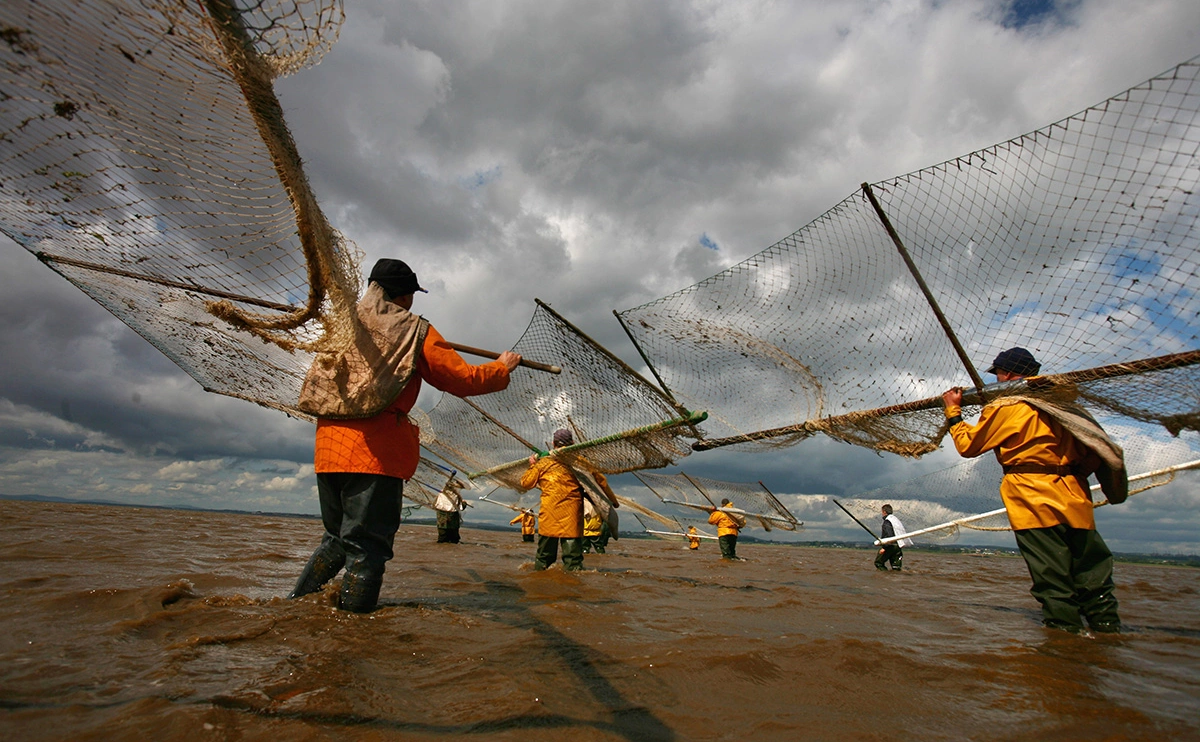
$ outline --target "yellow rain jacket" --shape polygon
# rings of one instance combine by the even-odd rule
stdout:
[[[541,490],[538,532],[541,536],[564,538],[581,538],[583,534],[583,495],[582,487],[570,469],[552,457],[543,457],[531,466],[521,478],[521,488],[530,489],[536,488]]]
[[[520,523],[522,535],[531,535],[535,533],[535,526],[536,520],[534,514],[522,512],[510,521],[510,525]]]
[[[727,513],[720,510],[715,510],[709,515],[708,522],[718,527],[718,537],[722,536],[731,535],[735,536],[739,534],[740,530],[745,524],[744,520],[732,514]]]
[[[1099,456],[1083,446],[1054,419],[1023,402],[1001,398],[983,407],[976,425],[958,421],[950,429],[956,448],[963,457],[973,458],[991,450],[1003,467],[1026,464],[1054,467],[1075,467],[1089,473],[1097,468]],[[1013,530],[1020,530],[1065,525],[1075,528],[1094,530],[1095,524],[1091,494],[1085,479],[1069,474],[1015,472],[1005,474],[1000,485],[1000,492]],[[960,406],[947,406],[945,412],[947,419],[961,415]]]
[[[583,535],[587,538],[596,538],[600,536],[603,521],[599,515],[594,510],[585,508],[583,528]]]

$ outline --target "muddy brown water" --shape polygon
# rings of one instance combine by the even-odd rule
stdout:
[[[293,602],[283,599],[320,534],[319,522],[311,519],[0,500],[0,738],[7,740],[328,740],[447,739],[510,740],[1159,740],[1200,738],[1200,569],[1117,564],[1118,596],[1129,632],[1120,636],[1076,636],[1043,630],[1020,558],[907,551],[905,573],[876,573],[871,551],[740,544],[741,563],[722,562],[712,541],[691,553],[680,543],[622,538],[604,555],[587,555],[584,573],[530,572],[532,548],[516,534],[464,528],[462,544],[436,544],[432,527],[402,524],[377,612],[362,617],[333,609],[334,589]]]

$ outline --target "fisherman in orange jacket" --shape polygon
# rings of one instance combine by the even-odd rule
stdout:
[[[739,560],[736,554],[736,545],[740,529],[744,527],[746,523],[745,519],[738,515],[714,508],[710,508],[709,523],[718,526],[718,538],[722,559]],[[727,499],[722,499],[720,508],[730,507],[731,502]]]
[[[532,511],[522,510],[519,514],[510,521],[510,525],[514,525],[519,522],[521,526],[522,538],[523,542],[533,542],[534,538],[536,519]]]
[[[411,312],[415,292],[423,291],[414,272],[401,260],[380,259],[371,270],[368,289],[356,307],[361,326],[353,348],[328,358],[318,354],[302,387],[300,408],[318,417],[314,463],[325,535],[308,562],[289,598],[316,592],[345,566],[338,606],[345,610],[367,613],[376,607],[386,563],[392,558],[394,538],[400,521],[403,482],[415,473],[419,457],[419,430],[407,417],[418,397],[423,379],[437,389],[462,397],[500,391],[508,386],[510,372],[520,363],[520,355],[504,351],[497,360],[477,366],[467,364],[427,321]]]
[[[1113,556],[1095,528],[1093,504],[1087,478],[1090,473],[1118,468],[1119,480],[1126,483],[1122,452],[1081,408],[1014,396],[1001,397],[985,405],[975,426],[964,422],[961,415],[962,389],[950,389],[943,395],[945,413],[956,448],[963,457],[974,457],[993,450],[1005,473],[999,490],[1020,551],[1027,565],[1033,584],[1031,592],[1043,607],[1043,623],[1048,627],[1082,632],[1083,615],[1093,631],[1117,633],[1121,628],[1112,575]],[[989,370],[1002,383],[1038,375],[1041,366],[1025,348],[1012,348],[1000,353]],[[1095,448],[1090,448],[1064,426],[1073,423]],[[1060,406],[1069,409],[1077,420],[1055,412]]]
[[[581,484],[572,470],[552,456],[540,458],[535,454],[530,457],[530,467],[522,477],[520,484],[525,489],[539,488],[542,492],[538,520],[538,541],[534,570],[545,570],[557,560],[560,544],[562,549],[563,569],[567,571],[581,570],[583,563],[583,501],[585,496]],[[573,435],[569,429],[558,429],[553,436],[553,448],[559,448],[573,444]],[[607,481],[602,474],[594,473],[594,477],[601,488],[607,491]]]

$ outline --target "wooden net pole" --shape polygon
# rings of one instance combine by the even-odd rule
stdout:
[[[864,182],[861,187],[872,205],[911,274],[914,278],[960,359],[977,389],[982,389],[984,385],[982,378],[974,367],[931,291],[876,197],[868,183]]]

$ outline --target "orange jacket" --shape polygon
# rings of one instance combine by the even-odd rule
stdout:
[[[1083,446],[1056,421],[1022,402],[1004,404],[994,402],[983,407],[977,424],[956,423],[950,429],[956,448],[962,456],[971,458],[993,449],[1001,466],[1017,464],[1039,464],[1053,466],[1067,466],[1084,464],[1096,456]],[[1073,475],[1061,476],[1049,473],[1010,473],[1003,477],[999,490],[1013,530],[1048,527],[1063,524],[1075,528],[1093,530],[1095,526],[1091,493],[1086,483]],[[958,406],[947,406],[947,418],[962,414]]]
[[[318,419],[314,460],[315,473],[357,473],[376,474],[408,479],[415,473],[419,457],[419,429],[409,421],[407,414],[416,402],[423,379],[439,390],[461,397],[501,391],[508,386],[509,372],[503,363],[496,361],[476,366],[465,362],[434,328],[429,326],[416,367],[416,373],[388,408],[373,417],[350,419]]]

